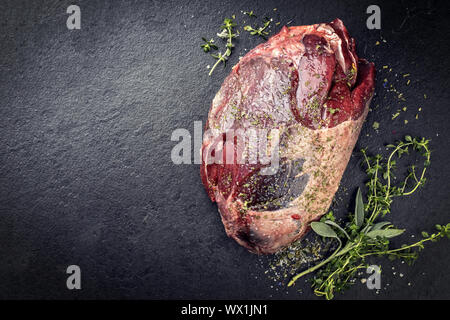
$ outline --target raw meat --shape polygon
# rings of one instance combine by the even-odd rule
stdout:
[[[283,27],[281,31],[243,57],[224,81],[211,106],[203,138],[202,153],[201,178],[211,200],[216,201],[227,234],[253,253],[272,253],[300,238],[308,231],[310,222],[318,219],[327,211],[336,192],[366,116],[374,88],[375,69],[373,64],[356,56],[354,39],[350,38],[341,20],[337,19],[331,22],[306,26]],[[257,132],[257,139],[249,138],[256,136],[248,133]],[[263,139],[265,148],[258,148]]]

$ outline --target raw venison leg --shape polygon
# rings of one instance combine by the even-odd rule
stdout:
[[[285,27],[266,42],[253,49],[235,65],[212,102],[202,146],[201,178],[210,198],[217,203],[227,234],[243,246],[256,253],[272,253],[300,238],[308,231],[310,222],[318,219],[327,211],[336,192],[366,116],[374,88],[375,69],[373,64],[357,57],[355,50],[355,42],[349,35],[341,20],[337,19],[332,22],[306,26]],[[279,145],[278,151],[267,152],[271,155],[278,154],[279,164],[269,176],[266,170],[270,164],[252,161],[251,144],[243,132],[262,129],[279,131],[279,139],[269,141],[270,146]]]

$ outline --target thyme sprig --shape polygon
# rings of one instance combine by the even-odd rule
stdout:
[[[206,38],[202,37],[202,39],[205,43],[200,46],[202,47],[204,52],[206,53],[212,50],[217,50],[218,48],[214,43],[214,39],[207,40]]]
[[[394,249],[390,249],[390,239],[404,233],[405,229],[397,229],[389,221],[376,221],[380,216],[384,217],[390,210],[393,198],[403,196],[409,196],[426,182],[425,173],[430,162],[429,140],[413,138],[406,136],[404,140],[386,147],[393,149],[385,161],[381,155],[368,156],[366,149],[361,150],[369,179],[366,185],[368,189],[367,201],[364,205],[361,189],[357,191],[354,213],[350,215],[350,219],[343,227],[336,223],[332,212],[328,213],[318,222],[312,222],[311,226],[314,232],[323,237],[335,239],[338,243],[337,249],[325,260],[293,277],[287,286],[292,286],[298,279],[312,272],[317,271],[312,280],[312,287],[316,295],[323,296],[327,299],[333,299],[335,292],[341,292],[349,287],[358,270],[369,267],[366,258],[372,256],[386,256],[391,259],[401,258],[410,263],[414,262],[418,255],[418,251],[424,249],[424,243],[429,241],[434,242],[446,236],[450,239],[450,223],[444,226],[436,225],[436,232],[430,235],[426,232],[422,232],[423,239],[414,243]],[[396,167],[396,159],[407,153],[408,155],[410,148],[418,152],[425,158],[422,169],[418,170],[416,166],[411,166],[409,172],[400,184],[394,185],[394,171]]]
[[[234,47],[233,41],[238,35],[237,33],[233,33],[233,29],[236,25],[233,18],[225,18],[222,27],[221,25],[222,32],[218,33],[217,36],[223,39],[227,39],[226,45],[226,49],[223,54],[219,52],[218,54],[211,54],[217,61],[210,70],[209,74],[210,76],[217,66],[222,62],[225,66],[229,56],[230,56]]]
[[[259,36],[266,40],[267,40],[267,36],[269,35],[269,32],[265,30],[271,25],[272,19],[266,18],[265,19],[263,22],[263,26],[261,27],[257,27],[257,29],[256,29],[249,25],[244,26],[244,30],[248,31],[251,35],[254,35]]]

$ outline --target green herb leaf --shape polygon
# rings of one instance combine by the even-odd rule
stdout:
[[[208,52],[212,50],[217,50],[218,48],[214,43],[214,39],[208,40],[206,38],[202,37],[202,39],[205,43],[200,46],[204,49],[202,50],[207,53]]]
[[[250,17],[254,17],[254,18],[258,17],[254,14],[253,10],[249,11],[246,11],[242,13],[249,16]]]
[[[343,228],[333,221],[329,220],[325,220],[327,221],[323,222],[331,226],[335,227],[339,230],[350,240],[350,236],[348,234]]]
[[[382,221],[384,222],[380,222],[373,225],[370,230],[379,230],[386,226],[391,225],[391,223],[387,221]]]
[[[367,236],[370,238],[374,239],[378,237],[385,238],[392,238],[401,235],[406,230],[402,229],[380,229],[376,230],[373,230],[367,233]]]
[[[378,130],[380,125],[378,122],[374,122],[372,126],[375,130]]]
[[[325,223],[319,222],[312,222],[310,225],[314,232],[323,237],[334,238],[338,238],[337,234],[336,233],[330,226]]]
[[[269,35],[269,32],[265,30],[271,25],[272,19],[270,19],[266,18],[263,22],[263,26],[261,27],[257,27],[256,29],[249,25],[244,26],[244,30],[248,32],[252,35],[260,36],[261,37],[266,40],[267,40],[267,35]]]
[[[364,206],[363,202],[362,195],[360,188],[358,188],[357,195],[356,194],[355,213],[355,223],[358,228],[359,228],[363,225],[364,219]]]

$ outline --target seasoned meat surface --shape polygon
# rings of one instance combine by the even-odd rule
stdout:
[[[350,38],[341,20],[337,19],[331,22],[306,26],[283,27],[281,31],[243,57],[224,81],[211,106],[203,138],[202,153],[201,178],[211,200],[216,201],[227,234],[254,253],[272,253],[300,238],[308,231],[310,222],[318,219],[327,211],[336,192],[366,116],[374,88],[375,69],[373,64],[356,56],[354,39]]]

